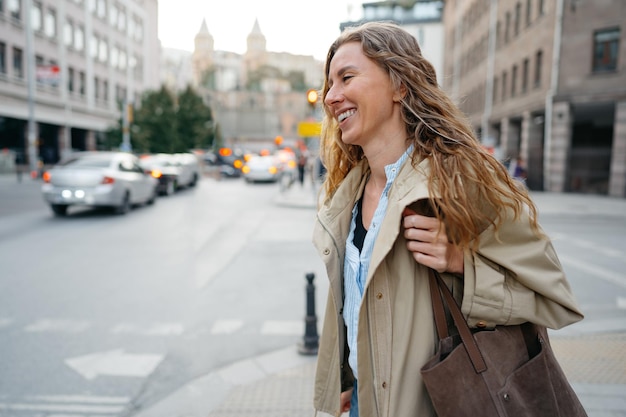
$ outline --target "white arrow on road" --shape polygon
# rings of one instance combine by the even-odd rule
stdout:
[[[162,360],[164,355],[148,354],[137,354],[125,353],[123,349],[94,353],[73,358],[66,359],[65,363],[71,368],[88,380],[94,379],[100,375],[135,377],[145,377],[152,373]]]

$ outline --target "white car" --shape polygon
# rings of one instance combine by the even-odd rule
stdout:
[[[250,157],[242,168],[242,172],[244,179],[248,182],[275,182],[279,180],[282,172],[281,170],[280,163],[273,155],[261,156],[255,155]]]
[[[178,187],[194,187],[197,183],[201,176],[201,167],[200,162],[197,156],[191,153],[178,153],[172,155],[174,161],[180,168],[180,172],[178,180]]]
[[[66,215],[69,206],[102,206],[111,207],[119,214],[126,214],[134,205],[145,204],[153,204],[156,198],[158,181],[142,169],[136,156],[123,152],[95,152],[80,152],[72,154],[44,173],[43,178],[42,193],[44,198],[50,205],[53,212],[60,217]]]

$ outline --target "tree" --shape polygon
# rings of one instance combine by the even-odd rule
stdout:
[[[220,134],[217,124],[213,119],[211,108],[205,105],[201,97],[189,86],[177,96],[163,85],[159,90],[146,91],[142,97],[140,104],[135,106],[134,115],[134,120],[130,127],[132,148],[135,152],[150,153],[169,153],[186,152],[194,148],[208,148],[216,141],[215,137]],[[120,118],[117,124],[107,130],[103,148],[112,149],[119,147],[122,140],[122,119]]]
[[[187,150],[194,148],[206,148],[213,143],[214,123],[211,109],[205,105],[201,97],[194,92],[189,85],[178,97],[178,107],[177,111],[178,129],[178,134],[181,142]]]
[[[155,153],[168,153],[179,152],[182,147],[177,132],[177,120],[175,104],[175,96],[163,85],[160,90],[147,92],[143,95],[140,108],[135,111],[135,123],[137,128],[132,130],[131,140],[134,150],[139,151]]]

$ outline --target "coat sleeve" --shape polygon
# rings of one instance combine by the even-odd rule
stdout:
[[[523,213],[517,221],[510,216],[506,218],[496,234],[492,225],[480,235],[477,251],[466,250],[464,258],[465,267],[462,309],[471,327],[492,327],[496,325],[510,325],[519,324],[527,321],[554,329],[560,328],[578,321],[583,318],[557,255],[548,236],[537,236],[530,226],[527,213]]]

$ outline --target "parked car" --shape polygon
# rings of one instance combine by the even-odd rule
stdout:
[[[73,153],[44,173],[43,178],[42,193],[44,198],[50,205],[55,215],[62,216],[66,215],[69,206],[100,206],[111,207],[119,214],[126,214],[134,205],[154,203],[157,195],[157,187],[158,181],[142,169],[136,156],[123,152],[87,152]]]
[[[140,158],[140,164],[144,171],[158,180],[157,190],[160,195],[172,195],[179,187],[179,178],[181,169],[175,162],[170,154],[157,154],[153,155],[145,155]]]
[[[243,178],[248,182],[275,182],[279,180],[281,175],[280,163],[275,156],[271,155],[263,156],[255,155],[250,157],[242,169]]]
[[[178,183],[179,187],[194,187],[197,183],[201,176],[201,167],[200,162],[197,156],[191,153],[177,153],[173,155],[175,165],[176,163],[180,168],[180,173]]]

